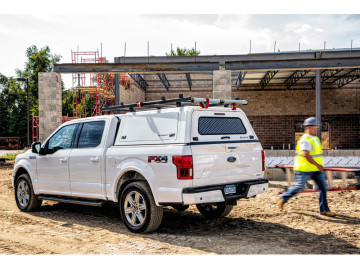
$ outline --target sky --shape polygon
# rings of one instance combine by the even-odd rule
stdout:
[[[124,56],[124,48],[126,42],[126,56],[147,56],[147,45],[149,41],[150,55],[161,56],[170,51],[171,47],[192,48],[196,45],[201,55],[242,54],[249,54],[251,41],[251,53],[262,53],[275,51],[298,51],[300,42],[300,50],[315,49],[323,49],[326,41],[326,49],[339,48],[350,48],[352,40],[353,48],[360,47],[360,15],[348,14],[289,14],[297,11],[305,13],[309,10],[291,8],[288,10],[273,8],[268,13],[280,11],[284,14],[216,14],[217,12],[232,13],[237,10],[230,5],[224,10],[215,6],[211,9],[203,9],[201,5],[194,5],[193,9],[176,9],[176,11],[189,11],[174,15],[174,9],[162,9],[154,8],[139,14],[129,14],[125,12],[133,10],[106,8],[108,14],[101,14],[105,9],[99,7],[100,1],[96,2],[98,8],[93,8],[91,0],[87,2],[87,8],[83,8],[78,5],[71,9],[67,7],[38,9],[31,6],[28,10],[19,3],[20,11],[13,4],[4,10],[0,10],[0,73],[9,76],[14,76],[16,68],[23,69],[26,60],[25,53],[27,47],[35,45],[39,48],[49,45],[52,54],[58,54],[62,56],[61,63],[71,63],[71,51],[98,51],[104,56],[112,63],[117,56]],[[66,87],[71,87],[70,75],[62,75]],[[255,5],[254,9],[239,9],[239,11],[259,11]],[[346,11],[355,13],[360,10],[356,7]],[[321,6],[311,12],[325,11]],[[312,1],[305,0],[302,4],[306,5]],[[180,3],[192,4],[186,0]],[[143,6],[144,2],[140,1],[138,6]],[[334,8],[333,13],[341,9]],[[332,1],[326,1],[330,5]]]

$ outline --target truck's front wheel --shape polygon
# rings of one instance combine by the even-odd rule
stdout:
[[[35,211],[39,209],[42,203],[42,200],[38,199],[38,196],[34,194],[32,183],[28,175],[26,174],[22,174],[16,179],[15,186],[15,200],[18,207],[21,211],[27,211],[25,212]]]
[[[120,211],[122,219],[129,230],[136,233],[143,232],[148,233],[156,230],[160,225],[162,220],[163,212],[163,208],[156,205],[150,188],[146,182],[133,182],[125,187],[120,199]]]
[[[197,204],[196,206],[200,213],[206,218],[213,219],[215,218],[224,217],[230,213],[233,207],[233,205],[229,205],[224,202],[219,202],[221,203],[207,204]]]

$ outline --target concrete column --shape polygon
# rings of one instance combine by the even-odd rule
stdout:
[[[39,141],[44,142],[47,137],[59,126],[62,124],[62,99],[61,76],[59,73],[49,72],[38,72],[38,82],[39,104]]]
[[[214,70],[213,73],[213,98],[216,99],[231,99],[231,70]]]

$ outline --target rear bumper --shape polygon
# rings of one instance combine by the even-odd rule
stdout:
[[[257,194],[264,192],[268,189],[268,180],[264,179],[258,179],[254,180],[251,180],[239,182],[223,184],[221,185],[213,185],[197,187],[188,188],[184,188],[182,192],[183,200],[183,204],[188,204],[211,203],[229,201],[233,201],[242,198],[246,198],[255,196]],[[236,189],[236,192],[232,194],[225,194],[224,187],[230,185],[235,185]]]

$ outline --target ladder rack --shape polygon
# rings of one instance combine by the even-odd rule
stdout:
[[[185,97],[181,94],[179,94],[179,98],[171,99],[167,99],[164,97],[161,98],[161,100],[145,102],[141,101],[137,103],[127,104],[120,103],[120,105],[114,106],[106,106],[102,108],[102,111],[128,111],[132,112],[136,110],[134,109],[148,108],[146,109],[153,108],[159,109],[163,107],[170,106],[182,107],[182,106],[199,104],[200,107],[206,109],[209,107],[218,106],[222,106],[227,107],[232,104],[232,109],[235,110],[237,105],[247,105],[247,100],[241,100],[237,99],[233,100],[221,99],[197,98],[191,97]]]

